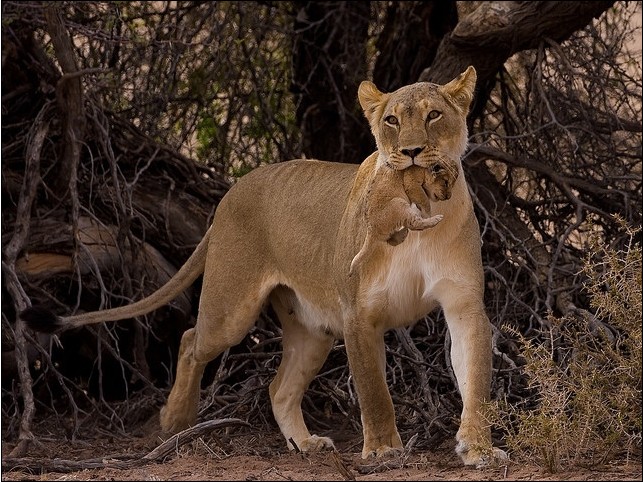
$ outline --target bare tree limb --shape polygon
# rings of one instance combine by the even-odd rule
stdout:
[[[30,301],[17,278],[15,271],[15,264],[18,253],[22,250],[29,233],[32,206],[36,193],[37,186],[40,181],[40,159],[42,147],[49,129],[49,121],[46,116],[50,105],[46,104],[40,111],[31,129],[27,147],[26,164],[22,187],[18,204],[13,236],[3,251],[2,269],[7,290],[12,297],[17,314],[30,306]],[[24,332],[26,328],[23,321],[17,318],[14,330],[16,363],[20,380],[24,406],[21,418],[19,438],[20,442],[12,451],[11,456],[19,456],[25,453],[32,438],[31,426],[35,411],[31,377],[27,355],[26,342]]]
[[[12,456],[2,459],[2,470],[7,470],[19,467],[23,469],[27,468],[36,471],[59,472],[63,473],[89,469],[106,468],[112,468],[126,470],[144,466],[150,463],[163,462],[165,458],[176,452],[180,447],[216,429],[238,426],[251,427],[248,423],[240,419],[226,418],[206,421],[184,430],[172,436],[148,453],[142,456],[122,455],[114,455],[78,461],[74,460],[26,458]]]
[[[477,117],[486,103],[490,91],[495,84],[495,76],[510,56],[519,51],[537,48],[543,37],[548,37],[560,43],[613,5],[614,1],[576,2],[556,1],[510,2],[492,1],[480,3],[477,9],[459,21],[455,29],[449,34],[445,36],[439,47],[432,65],[422,72],[418,80],[439,83],[445,83],[456,77],[470,65],[475,66],[478,76],[478,92],[472,108],[472,117]]]
[[[77,215],[78,201],[75,193],[77,178],[77,170],[80,154],[80,146],[83,140],[83,133],[85,124],[82,85],[76,62],[73,43],[63,23],[60,10],[60,4],[52,3],[45,9],[44,14],[47,24],[48,31],[51,37],[63,74],[57,84],[56,91],[58,106],[63,116],[64,121],[65,149],[60,170],[57,177],[57,185],[62,189],[66,188],[72,190],[72,207]]]

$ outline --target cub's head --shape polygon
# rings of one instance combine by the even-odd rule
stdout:
[[[435,163],[436,155],[442,155],[459,160],[465,149],[468,137],[466,119],[473,96],[476,79],[475,69],[470,65],[466,71],[447,84],[441,85],[425,82],[420,82],[403,87],[391,93],[382,93],[372,82],[366,81],[361,83],[358,92],[359,101],[370,124],[379,152],[378,165],[385,164],[394,169],[403,169],[414,164],[429,168]]]
[[[429,198],[433,201],[440,201],[449,199],[451,197],[452,189],[459,174],[458,163],[452,159],[445,156],[438,156],[435,164],[428,168],[423,187]]]

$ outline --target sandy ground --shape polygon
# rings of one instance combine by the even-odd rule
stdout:
[[[449,441],[431,451],[412,451],[395,458],[384,460],[362,460],[359,452],[361,440],[354,436],[337,443],[337,451],[312,454],[288,452],[278,432],[249,435],[246,429],[243,434],[226,437],[202,437],[179,447],[162,460],[127,469],[106,467],[68,471],[54,471],[47,462],[57,459],[79,461],[97,461],[102,464],[111,457],[131,454],[134,461],[158,446],[159,442],[154,436],[120,439],[107,435],[89,440],[77,440],[73,442],[53,438],[42,438],[30,451],[30,464],[10,468],[6,468],[5,458],[12,448],[12,444],[2,442],[3,467],[2,480],[144,480],[250,480],[254,481],[311,480],[548,480],[597,480],[604,481],[641,480],[641,460],[623,460],[603,466],[588,468],[581,467],[551,474],[536,466],[510,460],[503,465],[478,469],[463,466],[453,450],[453,443]],[[43,463],[40,467],[34,467],[33,460]]]

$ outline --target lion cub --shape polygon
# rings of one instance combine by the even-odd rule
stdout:
[[[381,166],[374,176],[367,191],[366,206],[366,220],[367,232],[363,245],[351,262],[349,275],[353,274],[363,263],[372,251],[376,242],[386,242],[394,247],[405,240],[409,230],[423,230],[437,225],[443,218],[442,214],[431,216],[431,201],[445,200],[450,198],[452,188],[458,174],[457,163],[443,156],[439,156],[439,160],[430,168],[413,165],[399,171],[388,166]]]

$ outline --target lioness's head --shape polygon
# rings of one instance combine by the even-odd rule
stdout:
[[[413,164],[430,167],[434,164],[436,153],[459,160],[466,147],[468,133],[467,132],[466,119],[473,96],[476,79],[475,69],[471,66],[455,79],[444,85],[422,82],[403,87],[391,93],[382,93],[372,82],[366,81],[361,83],[358,92],[359,101],[369,122],[379,150],[378,163],[387,165],[395,169],[404,169]]]

